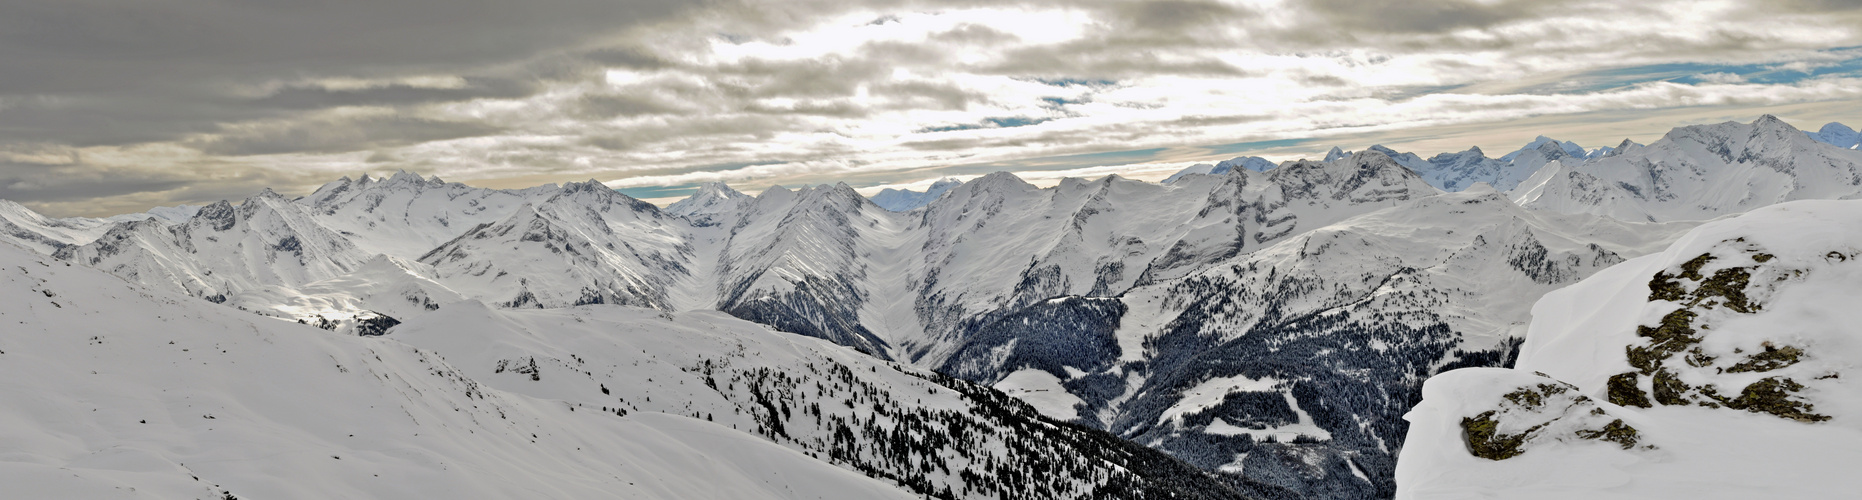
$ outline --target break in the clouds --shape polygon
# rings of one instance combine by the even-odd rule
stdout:
[[[999,170],[1095,173],[1130,171],[1251,151],[1294,155],[1332,145],[1409,144],[1426,153],[1475,145],[1503,151],[1541,133],[1601,143],[1637,133],[1646,139],[1674,125],[1775,112],[1810,126],[1827,119],[1862,119],[1862,7],[1855,1],[1441,1],[1221,1],[832,2],[544,0],[518,3],[375,0],[222,2],[214,0],[3,0],[0,22],[0,195],[57,214],[106,214],[167,204],[243,197],[265,186],[300,192],[335,176],[406,169],[485,185],[514,186],[593,177],[644,196],[674,195],[693,183],[720,179],[747,188],[845,180],[864,187]]]

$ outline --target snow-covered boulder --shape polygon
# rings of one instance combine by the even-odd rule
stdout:
[[[1405,417],[1412,424],[1397,470],[1398,498],[1690,498],[1758,495],[1775,498],[1838,498],[1862,489],[1862,480],[1851,469],[1862,460],[1862,392],[1855,387],[1853,369],[1862,356],[1862,310],[1852,306],[1862,287],[1862,201],[1801,201],[1773,206],[1699,227],[1661,253],[1628,261],[1539,300],[1516,370],[1464,370],[1445,373],[1426,382],[1423,402]]]

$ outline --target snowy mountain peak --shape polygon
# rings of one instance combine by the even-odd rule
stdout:
[[[1015,174],[1003,171],[996,171],[964,184],[964,188],[974,192],[991,191],[999,191],[1004,192],[1031,189],[1036,188]]]
[[[773,185],[760,192],[756,197],[757,199],[772,198],[785,198],[793,196],[795,191],[786,187],[778,185]]]
[[[1514,162],[1523,154],[1527,152],[1535,152],[1541,155],[1548,155],[1551,149],[1559,150],[1559,158],[1564,156],[1583,158],[1589,155],[1583,148],[1574,142],[1566,141],[1559,141],[1550,137],[1540,135],[1520,149],[1502,156],[1500,160],[1507,162]]]
[[[229,201],[221,200],[201,208],[194,217],[189,220],[189,224],[198,227],[209,227],[216,231],[224,231],[230,229],[236,221],[235,209]]]
[[[963,181],[950,177],[946,177],[935,182],[927,189],[926,193],[941,193],[962,184]]]
[[[1160,181],[1160,183],[1167,184],[1172,184],[1185,177],[1191,175],[1211,175],[1215,174],[1216,165],[1205,163],[1198,163],[1185,168]]]
[[[1604,148],[1605,150],[1595,157],[1611,157],[1623,154],[1635,148],[1643,146],[1640,144],[1636,143],[1626,138],[1616,146],[1612,148]]]
[[[1780,130],[1787,129],[1791,131],[1796,131],[1798,130],[1772,114],[1763,114],[1754,121],[1752,125],[1761,129],[1774,130]]]
[[[1326,162],[1332,162],[1349,156],[1350,152],[1342,150],[1340,147],[1335,146],[1330,149],[1321,161]]]
[[[1841,123],[1832,122],[1825,125],[1817,132],[1807,134],[1815,140],[1844,149],[1855,149],[1862,148],[1862,134]]]
[[[1555,160],[1566,157],[1574,156],[1564,148],[1563,144],[1553,141],[1548,141],[1540,144],[1535,150],[1541,154],[1548,160]]]
[[[391,185],[423,184],[427,181],[423,177],[416,173],[405,170],[397,170],[386,182]]]
[[[709,182],[701,184],[698,189],[692,196],[695,197],[705,197],[730,199],[747,198],[748,196],[732,188],[724,182],[719,181],[717,182]]]
[[[691,196],[667,206],[664,211],[669,214],[680,217],[684,217],[700,226],[710,226],[720,222],[725,217],[733,214],[753,197],[735,190],[722,182],[709,182],[701,185]]]
[[[1244,157],[1237,157],[1217,163],[1210,173],[1217,174],[1223,174],[1231,171],[1237,168],[1258,172],[1263,172],[1275,168],[1277,164],[1264,158],[1256,156],[1248,156]]]
[[[617,192],[607,186],[599,181],[592,178],[582,182],[572,182],[564,183],[560,188],[563,194],[590,193],[604,194]]]
[[[1755,159],[1754,154],[1778,155],[1794,150],[1810,150],[1819,145],[1814,139],[1782,120],[1768,114],[1760,117],[1748,125],[1736,122],[1680,127],[1672,130],[1662,139],[1675,143],[1700,145],[1726,162],[1740,162]]]

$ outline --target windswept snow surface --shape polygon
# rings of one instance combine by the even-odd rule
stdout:
[[[117,278],[0,243],[0,314],[8,324],[0,338],[0,443],[0,480],[9,496],[24,498],[316,498],[771,498],[918,498],[889,485],[717,423],[646,411],[622,417],[555,400],[506,391],[475,379],[476,365],[463,370],[436,353],[396,341],[340,335],[126,284]]]
[[[1406,417],[1412,424],[1397,473],[1400,498],[1835,498],[1852,496],[1862,485],[1852,466],[1862,462],[1862,399],[1851,374],[1862,351],[1856,328],[1862,317],[1852,300],[1862,292],[1862,201],[1800,201],[1769,207],[1697,228],[1663,252],[1629,261],[1539,300],[1516,370],[1474,369],[1449,372],[1428,381],[1422,402]],[[1564,387],[1588,400],[1569,406],[1531,403],[1548,387]],[[1494,443],[1507,439],[1516,456],[1496,460],[1473,455],[1471,443]],[[1483,416],[1499,422],[1492,439],[1470,439]],[[1612,420],[1621,426],[1613,433],[1594,435]]]

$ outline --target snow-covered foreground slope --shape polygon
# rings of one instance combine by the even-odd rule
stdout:
[[[1396,473],[1400,498],[1845,498],[1862,488],[1852,466],[1862,462],[1862,402],[1851,372],[1862,358],[1861,311],[1852,304],[1862,288],[1862,201],[1802,201],[1775,206],[1701,226],[1663,252],[1620,264],[1576,285],[1548,295],[1534,307],[1534,319],[1516,369],[1471,369],[1445,373],[1426,383],[1423,402],[1406,417],[1413,424]]]
[[[1749,124],[1732,122],[1676,128],[1651,145],[1583,162],[1549,163],[1511,193],[1515,201],[1530,208],[1566,213],[1591,213],[1627,220],[1667,221],[1676,220],[1706,220],[1787,201],[1811,199],[1847,199],[1862,197],[1862,152],[1824,144],[1768,114]]]
[[[0,475],[10,495],[40,498],[223,498],[462,498],[1240,498],[1229,484],[1164,455],[1106,434],[1042,419],[1034,410],[1000,393],[930,373],[908,370],[821,340],[782,333],[711,311],[669,315],[654,310],[610,305],[531,311],[494,309],[472,300],[445,305],[441,312],[413,315],[384,338],[342,335],[132,285],[100,272],[0,244],[0,315],[10,326],[0,329],[0,443]]]
[[[474,370],[457,368],[436,353],[391,340],[346,336],[219,307],[191,298],[143,290],[112,276],[0,244],[0,315],[8,326],[0,330],[0,481],[9,497],[25,498],[359,498],[918,498],[889,485],[716,423],[662,413],[641,412],[622,417],[479,382]]]

